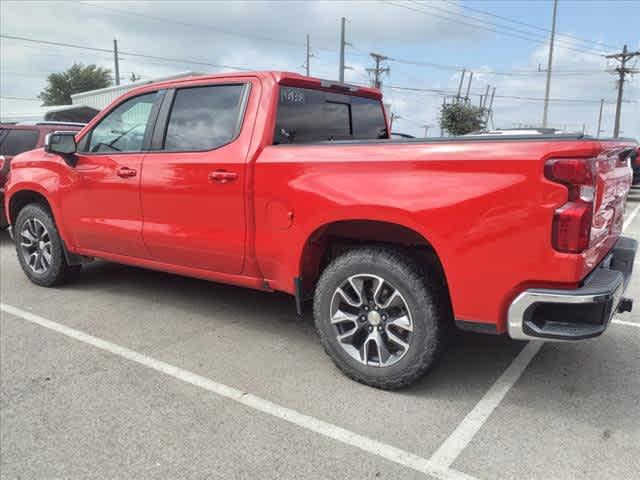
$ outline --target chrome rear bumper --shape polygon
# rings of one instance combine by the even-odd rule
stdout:
[[[573,290],[551,289],[529,289],[517,296],[510,306],[508,312],[508,332],[511,337],[518,340],[541,339],[561,341],[577,340],[595,337],[603,333],[617,310],[630,311],[632,303],[631,299],[624,299],[623,295],[631,277],[635,255],[638,244],[636,240],[622,236],[608,255],[595,270],[585,278],[581,287]]]

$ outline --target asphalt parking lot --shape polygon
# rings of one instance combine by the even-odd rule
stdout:
[[[460,334],[435,370],[414,387],[398,392],[383,392],[355,383],[342,376],[324,353],[315,334],[310,313],[298,319],[290,296],[264,293],[103,262],[89,264],[75,282],[58,289],[43,289],[30,284],[20,269],[7,233],[0,233],[0,477],[5,478],[370,478],[375,479],[448,478],[507,479],[548,478],[636,479],[640,468],[640,303],[632,314],[617,315],[617,320],[601,338],[573,344],[529,343],[476,334]],[[630,193],[625,234],[640,240],[640,188]],[[640,261],[636,260],[636,272],[626,295],[640,302]]]

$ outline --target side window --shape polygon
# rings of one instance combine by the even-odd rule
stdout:
[[[141,152],[145,132],[150,115],[157,93],[153,92],[132,98],[121,104],[103,118],[90,134],[87,142],[81,142],[80,151],[95,153],[118,152]]]
[[[216,85],[211,86],[177,89],[168,122],[164,144],[164,151],[199,151],[210,150],[224,145],[232,141],[238,133],[244,96],[245,85]]]
[[[33,130],[9,129],[6,134],[2,138],[0,145],[0,155],[13,156],[35,148],[37,144],[39,136],[39,132]]]

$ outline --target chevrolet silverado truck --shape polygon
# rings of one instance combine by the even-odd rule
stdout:
[[[75,135],[65,132],[50,134],[44,148],[14,157],[5,200],[20,265],[31,282],[44,286],[57,285],[95,258],[268,291],[293,294],[299,313],[305,300],[312,300],[315,324],[325,350],[339,368],[352,379],[383,389],[403,388],[420,378],[435,362],[454,328],[494,334],[508,333],[515,339],[576,340],[598,336],[606,329],[614,313],[630,310],[632,300],[622,297],[633,269],[636,241],[621,236],[625,198],[632,182],[628,156],[638,147],[635,141],[594,139],[580,135],[484,135],[453,138],[391,140],[380,91],[281,72],[262,72],[192,77],[138,87],[118,99]]]

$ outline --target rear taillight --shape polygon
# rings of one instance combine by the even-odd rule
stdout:
[[[552,159],[545,164],[545,177],[549,180],[566,185],[568,192],[568,202],[563,205],[555,211],[553,220],[552,239],[553,247],[558,251],[570,253],[580,253],[589,247],[591,238],[596,182],[595,159]]]

